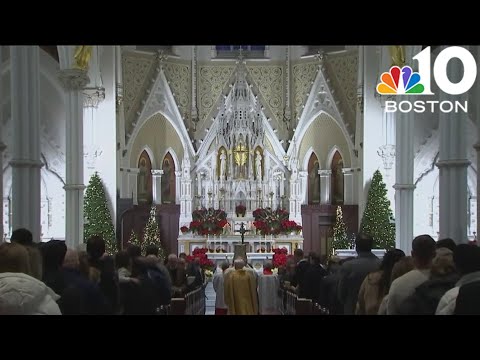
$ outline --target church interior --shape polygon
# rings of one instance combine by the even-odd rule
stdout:
[[[0,159],[2,167],[3,210],[0,214],[1,243],[15,243],[17,229],[27,229],[36,245],[59,240],[66,248],[65,262],[72,249],[88,253],[88,237],[103,236],[108,255],[126,252],[133,243],[143,250],[156,245],[167,269],[171,256],[187,259],[188,270],[197,258],[206,284],[211,272],[221,272],[223,262],[240,269],[240,256],[251,269],[260,274],[286,266],[287,260],[311,253],[312,264],[355,257],[368,219],[384,210],[389,214],[385,223],[370,226],[391,229],[391,244],[374,246],[371,252],[381,260],[394,248],[409,256],[415,248],[417,236],[427,235],[436,242],[450,237],[458,246],[476,244],[478,223],[477,196],[477,171],[480,129],[477,111],[479,84],[475,83],[464,95],[443,94],[432,77],[431,90],[440,101],[461,99],[468,102],[468,111],[443,113],[433,107],[422,112],[388,111],[388,101],[395,100],[395,95],[381,95],[376,86],[391,67],[417,69],[418,54],[428,50],[433,61],[441,57],[447,46],[375,46],[186,45],[80,46],[0,46]],[[315,296],[306,304],[307,295],[288,291],[285,287],[283,314],[324,314],[333,311]],[[168,306],[169,311],[192,314],[208,312],[208,307],[218,307],[200,299],[196,289],[178,296],[172,291],[171,298],[184,300]],[[271,304],[262,307],[259,289],[259,308],[229,310],[230,314],[273,312]],[[446,69],[448,77],[457,76],[463,64],[453,61]],[[199,288],[215,297],[215,274],[212,284]],[[378,184],[384,205],[378,205],[373,190]],[[476,60],[480,54],[478,46],[465,47]],[[225,294],[235,287],[225,276]],[[189,309],[188,296],[200,303]],[[269,281],[264,285],[273,293],[274,284]],[[340,227],[343,244],[339,245]]]

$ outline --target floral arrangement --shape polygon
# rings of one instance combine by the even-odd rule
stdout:
[[[245,216],[246,212],[246,206],[242,204],[235,206],[235,211],[237,216]]]
[[[199,258],[200,265],[202,269],[206,272],[208,270],[213,271],[215,267],[215,265],[212,260],[208,259],[207,255],[208,249],[206,248],[196,248],[192,253],[192,255],[188,256],[187,257],[187,263],[189,263],[193,262],[195,258]]]
[[[273,257],[272,263],[274,268],[279,268],[277,267],[285,266],[288,258],[288,250],[284,247],[282,248],[277,248],[273,249],[274,254]]]
[[[186,226],[182,226],[180,229],[183,234],[184,234],[188,233],[190,229]]]
[[[223,232],[224,228],[227,224],[227,215],[225,211],[219,209],[215,209],[211,208],[207,209],[203,208],[203,209],[193,211],[192,216],[193,221],[190,224],[190,229],[191,231],[200,235],[219,235]]]
[[[270,208],[257,208],[253,213],[255,220],[253,224],[257,230],[262,235],[277,235],[281,233],[287,234],[293,232],[299,233],[302,229],[302,226],[299,225],[294,221],[289,220],[289,214],[287,210],[281,209],[273,210]]]
[[[213,271],[208,269],[204,271],[205,276],[207,280],[208,281],[212,279],[213,277]]]
[[[289,233],[294,232],[297,234],[299,234],[302,229],[302,226],[296,223],[295,221],[291,220],[284,220],[281,225],[283,232],[288,234]]]

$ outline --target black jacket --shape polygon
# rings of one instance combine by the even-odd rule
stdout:
[[[297,293],[299,298],[305,298],[305,276],[310,266],[309,262],[305,259],[301,259],[297,264],[295,268],[295,271],[293,279],[292,286],[298,286],[299,288],[298,293]]]
[[[63,315],[100,315],[107,314],[109,309],[106,299],[100,290],[97,285],[85,278],[78,270],[68,269],[62,269],[64,288],[61,294],[61,298],[57,302],[61,310]]]
[[[322,282],[323,278],[327,275],[327,271],[320,265],[311,265],[305,274],[304,289],[303,294],[305,298],[310,299],[314,302],[321,303]]]
[[[480,281],[476,281],[461,286],[458,295],[456,299],[456,305],[454,313],[456,315],[480,315]]]

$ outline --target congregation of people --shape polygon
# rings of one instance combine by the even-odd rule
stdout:
[[[235,260],[233,267],[226,262],[216,271],[213,282],[216,293],[216,315],[232,314],[255,315],[281,314],[286,292],[294,293],[298,298],[309,299],[332,315],[435,315],[480,314],[480,248],[472,244],[457,244],[451,239],[442,239],[437,242],[429,235],[417,236],[412,242],[412,252],[408,257],[400,248],[387,251],[381,260],[372,253],[373,239],[369,236],[360,233],[356,239],[356,247],[357,257],[341,259],[333,255],[329,260],[312,252],[306,257],[302,249],[296,249],[293,256],[288,259],[286,265],[278,269],[278,276],[271,272],[271,263],[265,263],[263,273],[258,275],[241,257]]]
[[[296,249],[285,265],[273,271],[271,262],[267,262],[259,274],[243,257],[234,258],[233,264],[226,262],[219,264],[213,277],[213,287],[216,293],[215,315],[280,315],[285,305],[285,296],[288,292],[302,299],[308,299],[333,315],[433,315],[480,314],[480,247],[470,244],[457,244],[451,239],[435,240],[428,235],[417,236],[412,242],[412,252],[408,256],[400,249],[388,250],[380,260],[372,251],[373,239],[364,233],[356,237],[356,257],[343,259],[333,256],[328,259],[312,252],[306,257],[302,249]],[[19,228],[13,232],[10,243],[0,244],[0,314],[91,315],[103,314],[120,315],[164,315],[172,298],[183,298],[188,293],[205,286],[206,279],[198,258],[188,263],[186,254],[171,254],[165,259],[159,258],[159,249],[154,246],[147,247],[144,256],[139,246],[131,245],[112,256],[105,254],[105,242],[101,237],[93,236],[86,241],[86,252],[68,248],[64,241],[54,240],[43,243],[33,243],[31,231]]]
[[[90,237],[86,243],[86,251],[78,251],[67,247],[64,241],[57,240],[41,243],[34,243],[31,232],[26,229],[18,229],[12,232],[11,241],[0,244],[0,315],[159,315],[164,314],[173,297],[184,297],[186,293],[204,285],[204,275],[196,261],[186,266],[186,254],[170,254],[165,261],[158,257],[159,249],[155,246],[147,246],[144,257],[139,246],[131,245],[112,256],[105,254],[105,241],[99,236]]]

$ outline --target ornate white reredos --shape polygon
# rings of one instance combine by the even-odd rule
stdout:
[[[347,142],[349,148],[350,156],[353,157],[354,144],[351,136],[345,124],[342,113],[339,110],[334,95],[334,90],[332,90],[328,80],[326,78],[321,64],[319,64],[319,69],[316,77],[313,83],[303,110],[300,117],[299,123],[295,131],[294,140],[290,144],[287,151],[287,156],[289,159],[298,157],[298,151],[304,136],[312,122],[323,112],[331,116],[339,126]]]
[[[236,205],[244,204],[249,214],[258,207],[279,207],[290,209],[290,217],[301,223],[300,204],[300,187],[296,185],[296,177],[292,177],[284,162],[285,152],[268,121],[258,98],[247,81],[247,69],[244,62],[239,62],[235,71],[235,80],[228,95],[223,98],[218,112],[190,167],[190,161],[184,157],[182,169],[180,226],[191,218],[190,210],[201,207],[224,208],[230,216],[234,216]]]
[[[235,70],[235,82],[227,96],[222,100],[216,116],[197,152],[197,157],[200,159],[207,157],[214,141],[226,141],[223,145],[230,146],[229,142],[232,142],[232,130],[235,129],[235,134],[244,136],[251,130],[250,135],[255,135],[250,137],[252,147],[255,141],[263,143],[264,137],[270,142],[274,151],[274,156],[278,159],[283,159],[285,152],[267,118],[257,95],[253,92],[252,87],[247,80],[247,69],[244,62],[240,62]],[[234,126],[235,111],[240,111],[246,113],[243,119],[238,118],[238,122]],[[221,133],[227,136],[217,136]],[[247,126],[247,121],[251,122]],[[237,108],[242,110],[235,110]]]

